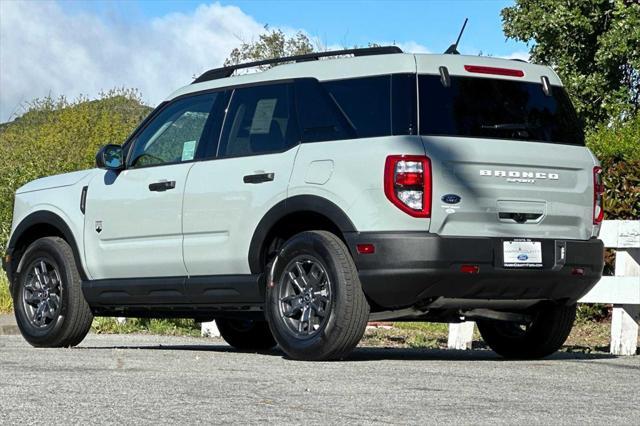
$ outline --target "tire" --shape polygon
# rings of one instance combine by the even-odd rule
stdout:
[[[567,306],[559,305],[546,305],[535,312],[531,323],[524,327],[512,322],[492,321],[488,320],[478,321],[477,326],[482,337],[487,345],[502,357],[510,359],[537,359],[545,357],[559,350],[570,334],[576,315],[576,304]]]
[[[284,244],[277,257],[272,269],[272,280],[267,284],[266,301],[266,314],[273,336],[284,352],[291,358],[299,360],[330,360],[341,359],[348,355],[361,339],[364,333],[369,315],[369,305],[364,295],[354,262],[345,244],[332,233],[324,231],[308,231],[295,235]]]
[[[273,348],[276,344],[268,325],[265,321],[238,320],[232,319],[217,319],[216,323],[223,339],[231,346],[242,351],[265,351]]]
[[[23,336],[33,347],[69,347],[78,345],[90,330],[93,315],[82,293],[80,277],[71,248],[66,241],[58,237],[45,237],[35,241],[26,250],[21,261],[21,272],[15,276],[12,291],[16,321]]]

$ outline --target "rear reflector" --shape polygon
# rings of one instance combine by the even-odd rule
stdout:
[[[583,276],[584,274],[584,269],[582,268],[573,267],[571,273],[572,275]]]
[[[479,273],[479,266],[477,265],[461,265],[460,270],[462,273],[475,274]]]
[[[498,75],[516,77],[523,77],[525,73],[521,70],[515,69],[501,68],[484,66],[474,65],[464,65],[464,69],[468,72]]]
[[[363,254],[371,254],[375,253],[375,246],[372,244],[364,243],[362,244],[357,244],[356,247],[358,253]]]

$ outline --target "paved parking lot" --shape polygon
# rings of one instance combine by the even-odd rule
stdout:
[[[347,361],[324,363],[297,362],[286,359],[277,351],[266,354],[235,353],[220,340],[134,335],[90,335],[78,349],[32,349],[18,336],[0,336],[0,424],[31,423],[57,424],[68,423],[262,423],[266,422],[283,423],[467,423],[549,424],[553,423],[636,424],[640,418],[640,357],[614,358],[605,355],[559,354],[545,361],[504,362],[489,351],[452,351],[358,348]]]

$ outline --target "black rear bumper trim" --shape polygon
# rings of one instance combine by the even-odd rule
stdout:
[[[599,239],[583,240],[530,239],[542,243],[543,267],[538,269],[507,268],[503,267],[502,242],[514,238],[486,237],[444,237],[426,232],[355,232],[345,234],[346,241],[353,255],[365,293],[373,304],[385,308],[395,308],[411,306],[441,297],[464,299],[497,300],[508,300],[535,299],[574,302],[588,292],[601,277],[604,264],[604,245]],[[375,254],[358,254],[355,244],[366,243],[375,244]],[[477,265],[479,269],[475,274],[463,273],[460,269],[462,265]],[[573,275],[574,268],[582,269],[583,275]]]

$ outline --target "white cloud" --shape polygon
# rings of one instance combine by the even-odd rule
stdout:
[[[64,95],[71,99],[81,94],[96,96],[100,91],[122,86],[138,88],[147,102],[154,106],[176,88],[189,83],[193,76],[213,67],[220,66],[231,50],[243,41],[253,40],[263,29],[262,25],[236,7],[217,4],[199,5],[191,14],[173,13],[147,22],[105,21],[92,14],[66,12],[55,2],[0,2],[0,122],[9,119],[12,114],[22,112],[19,105],[36,97]]]
[[[91,97],[115,87],[136,88],[140,90],[144,101],[150,105],[156,105],[174,90],[190,82],[192,78],[208,69],[220,66],[231,51],[243,41],[252,42],[264,30],[262,24],[236,6],[224,6],[217,3],[200,5],[189,13],[171,13],[148,21],[127,19],[121,16],[102,17],[92,13],[65,10],[55,1],[0,1],[0,123],[23,113],[22,105],[36,97],[64,95],[71,100],[82,94]],[[413,41],[395,43],[406,52],[415,53],[430,52],[425,46]],[[290,36],[301,30],[315,43],[317,48],[323,47],[319,39],[301,29],[282,27],[283,32]],[[330,45],[325,48],[340,49],[345,46]],[[378,42],[383,46],[394,43]]]
[[[523,60],[529,62],[530,56],[528,52],[517,51],[519,52],[514,52],[508,55],[504,56],[498,56],[498,57],[506,59],[516,59]]]
[[[401,42],[396,44],[405,52],[408,53],[432,53],[428,48],[414,41],[410,41],[406,42]],[[390,44],[388,43],[379,43],[382,44]]]

